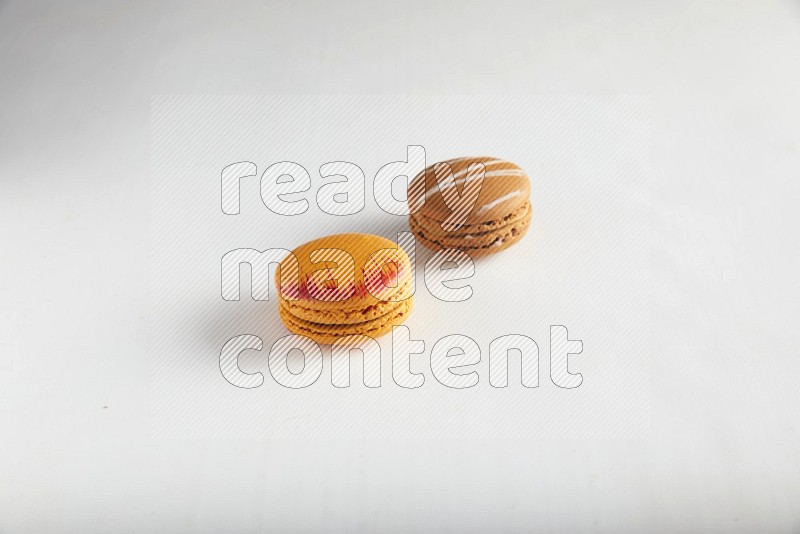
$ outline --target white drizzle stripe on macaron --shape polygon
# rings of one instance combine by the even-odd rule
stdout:
[[[484,179],[489,178],[493,178],[507,176],[525,176],[524,171],[517,169],[504,169],[500,170],[492,171],[484,173]],[[458,180],[455,180],[449,184],[445,184],[440,188],[438,183],[426,191],[426,197],[433,193],[434,191],[448,188],[457,185],[461,185],[466,182],[466,178]]]

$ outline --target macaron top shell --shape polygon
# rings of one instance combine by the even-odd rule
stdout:
[[[280,263],[280,268],[275,271],[275,283],[281,299],[300,302],[306,309],[321,310],[346,310],[363,309],[383,302],[404,300],[410,297],[412,270],[408,254],[395,243],[383,237],[367,234],[337,234],[313,240],[298,247]]]
[[[464,157],[441,162],[449,164],[456,185],[462,194],[471,163],[482,163],[485,168],[483,183],[475,203],[464,223],[470,225],[497,220],[520,208],[528,202],[530,194],[530,181],[524,170],[512,162],[492,157]],[[410,203],[420,202],[424,193],[425,203],[416,213],[437,221],[443,221],[449,217],[454,210],[446,204],[440,188],[434,168],[442,163],[437,163],[429,166],[412,180],[409,187],[409,195]]]

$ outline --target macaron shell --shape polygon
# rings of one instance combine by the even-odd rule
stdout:
[[[532,214],[532,207],[530,202],[526,202],[515,210],[495,220],[472,224],[466,224],[462,226],[457,230],[451,231],[447,231],[442,228],[440,221],[419,213],[411,215],[410,220],[416,223],[419,227],[423,228],[428,236],[432,238],[460,238],[464,236],[469,236],[474,237],[481,234],[492,233],[505,226],[513,225],[525,220],[529,220]]]
[[[482,186],[476,202],[465,222],[467,225],[497,220],[516,210],[529,201],[530,193],[530,181],[524,170],[512,162],[492,157],[466,157],[445,161],[449,164],[459,191],[463,191],[464,183],[469,167],[473,163],[481,163],[486,167]],[[438,221],[443,221],[453,212],[447,205],[440,191],[434,165],[429,166],[412,181],[409,187],[409,197],[412,201],[425,192],[425,203],[416,213]]]
[[[522,239],[528,230],[532,216],[532,210],[529,203],[514,213],[512,223],[505,220],[495,221],[494,228],[486,230],[488,224],[476,225],[469,228],[462,228],[463,232],[451,233],[442,232],[438,222],[423,218],[412,216],[409,221],[411,229],[419,242],[428,248],[435,250],[448,249],[459,249],[474,257],[497,253],[508,248]],[[479,229],[485,229],[481,231],[470,232]]]
[[[339,325],[360,323],[381,317],[395,310],[401,301],[408,299],[412,296],[412,283],[409,278],[404,284],[399,293],[396,301],[377,301],[372,305],[357,307],[350,306],[339,309],[329,307],[320,309],[309,307],[308,301],[302,300],[295,301],[280,299],[280,304],[287,312],[300,319],[317,323]]]
[[[407,318],[412,308],[413,299],[410,298],[396,304],[395,308],[385,315],[364,322],[353,324],[344,324],[340,325],[319,323],[302,319],[293,315],[283,306],[279,306],[279,314],[282,321],[290,332],[308,337],[320,344],[330,344],[340,338],[350,335],[365,335],[375,338],[389,333],[393,326],[403,323]]]
[[[405,284],[411,277],[412,271],[410,261],[406,253],[395,243],[383,237],[367,234],[337,234],[314,240],[298,247],[292,252],[297,259],[299,272],[292,273],[291,256],[283,260],[275,274],[275,283],[281,299],[298,302],[302,302],[303,307],[317,310],[357,311],[387,300],[399,300],[406,297],[402,294]],[[354,264],[354,271],[350,279],[338,280],[330,286],[341,288],[343,296],[350,295],[342,300],[320,300],[311,296],[310,277],[314,272],[330,270],[330,279],[336,278],[334,271],[338,262],[328,261],[312,262],[311,257],[312,252],[323,249],[340,249],[352,257]],[[396,269],[393,265],[390,273],[373,272],[367,273],[368,279],[365,279],[365,265],[369,257],[379,250],[388,250],[387,254],[397,263]],[[379,298],[373,295],[377,281],[383,281],[378,287],[395,286],[386,288],[387,295],[381,294]],[[349,286],[354,286],[352,293],[345,291]],[[291,274],[294,274],[299,284],[293,281]],[[322,273],[322,279],[327,277]]]

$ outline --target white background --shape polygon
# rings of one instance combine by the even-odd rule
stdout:
[[[0,233],[2,240],[0,326],[0,532],[159,530],[164,532],[406,530],[605,532],[796,531],[800,528],[800,430],[796,320],[798,316],[796,232],[798,191],[800,6],[795,2],[569,2],[547,4],[414,2],[387,8],[374,4],[153,4],[0,2]],[[150,329],[150,104],[152,94],[320,94],[639,94],[651,97],[653,179],[650,188],[650,428],[648,437],[464,438],[175,438],[153,435]]]
[[[649,375],[650,185],[648,100],[641,97],[564,97],[550,96],[394,97],[384,96],[222,97],[155,97],[152,105],[153,158],[151,278],[154,432],[159,436],[185,437],[452,438],[630,437],[647,435],[650,419]],[[428,376],[417,391],[403,391],[392,378],[392,363],[405,357],[392,351],[391,336],[382,337],[382,387],[377,391],[361,386],[343,392],[332,385],[329,361],[322,377],[305,391],[286,390],[270,377],[266,358],[274,342],[289,333],[280,323],[276,302],[250,299],[250,267],[242,268],[240,301],[224,301],[221,296],[221,258],[232,249],[291,249],[324,235],[348,232],[369,232],[396,241],[399,232],[408,231],[408,219],[382,211],[375,197],[375,175],[382,166],[406,156],[408,144],[423,146],[430,164],[463,154],[501,154],[531,172],[534,213],[529,235],[508,253],[478,259],[468,281],[473,295],[463,302],[446,302],[434,296],[426,278],[428,251],[417,244],[414,308],[406,323],[412,338],[425,341],[425,355],[412,357],[410,369]],[[365,207],[357,213],[336,217],[321,210],[316,196],[324,182],[318,170],[323,163],[342,159],[357,163],[364,173]],[[438,340],[454,334],[469,336],[481,348],[480,364],[464,370],[478,373],[479,383],[470,391],[446,388],[433,377],[429,354]],[[310,191],[287,196],[311,205],[304,213],[286,217],[269,211],[261,199],[259,181],[269,164],[287,159],[297,162],[312,174]],[[519,354],[510,358],[508,390],[490,387],[489,344],[508,334],[526,335],[540,345],[540,389],[522,388]],[[243,334],[260,336],[263,351],[242,354],[240,365],[246,372],[265,372],[269,380],[255,392],[235,388],[221,376],[220,351],[227,340]],[[585,352],[571,357],[570,371],[584,374],[586,383],[571,392],[550,381],[550,325],[562,325],[586,346]],[[244,158],[253,161],[261,172],[239,181],[240,212],[232,216],[221,212],[221,169]],[[361,355],[353,357],[353,384],[362,384]],[[289,360],[296,372],[303,368],[303,358],[295,352]],[[255,271],[273,285],[266,271]],[[425,167],[406,171],[413,177]]]

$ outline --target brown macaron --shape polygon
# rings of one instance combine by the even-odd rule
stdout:
[[[430,165],[412,181],[409,187],[409,201],[412,207],[409,223],[412,231],[421,243],[430,249],[459,249],[474,257],[499,252],[518,242],[527,232],[532,216],[529,179],[525,171],[512,162],[492,157],[464,157]],[[421,203],[424,197],[424,205],[416,211],[413,206]]]

